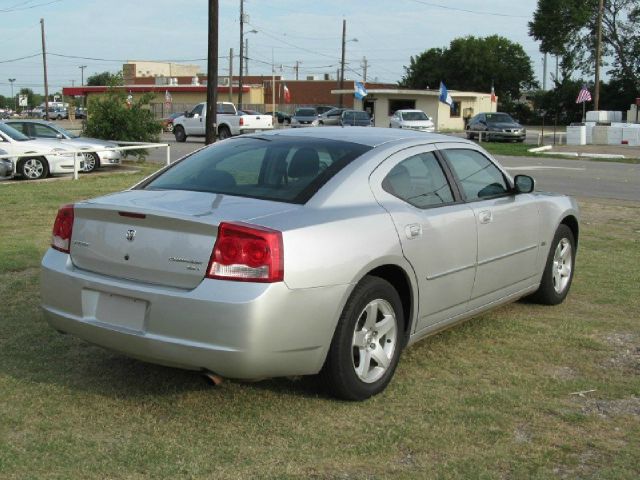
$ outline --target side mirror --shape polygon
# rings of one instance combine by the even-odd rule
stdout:
[[[534,190],[535,182],[533,178],[527,175],[515,175],[514,182],[516,193],[530,193]]]

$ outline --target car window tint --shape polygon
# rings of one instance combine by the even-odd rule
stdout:
[[[26,135],[30,135],[29,133],[27,124],[26,124],[22,122],[7,122],[7,125]]]
[[[334,140],[284,137],[256,138],[247,137],[227,140],[196,152],[140,187],[150,189],[164,189],[200,191],[295,203],[304,203],[325,183],[352,160],[371,148],[367,146]]]
[[[382,182],[383,189],[393,195],[419,208],[425,208],[453,202],[454,198],[449,184],[434,154],[430,152],[426,152],[411,157],[401,162],[392,169]]]
[[[45,125],[39,124],[32,124],[34,135],[38,138],[56,138],[57,132],[53,129]]]
[[[508,184],[502,172],[484,155],[474,150],[466,149],[448,149],[443,152],[458,180],[467,201],[473,201],[506,194],[509,190]]]
[[[191,111],[192,116],[198,115],[202,115],[204,105],[202,104],[198,104],[193,108],[192,113]]]

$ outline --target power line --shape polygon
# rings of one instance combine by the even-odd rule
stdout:
[[[26,10],[49,5],[55,3],[61,2],[63,0],[53,0],[46,2],[29,6],[20,6],[22,5],[26,5],[34,0],[31,0],[4,9],[0,9],[0,13],[10,13],[18,11]]]
[[[0,63],[9,63],[18,61],[31,58],[37,57],[41,55],[41,53],[37,53],[35,54],[7,60],[4,60],[0,61]]]
[[[519,15],[513,15],[496,12],[491,12],[475,10],[466,9],[433,3],[422,0],[408,0],[420,4],[428,6],[452,11],[456,11],[473,14],[480,15],[494,16],[512,18],[529,18],[531,17]]]

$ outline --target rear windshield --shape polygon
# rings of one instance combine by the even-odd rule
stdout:
[[[343,113],[344,117],[347,118],[355,119],[360,120],[369,120],[369,116],[367,112],[363,111],[348,111]]]
[[[277,136],[249,137],[229,139],[196,152],[139,187],[148,190],[178,190],[199,191],[294,203],[305,203],[332,177],[354,159],[368,151],[371,147],[354,143],[324,139]]]

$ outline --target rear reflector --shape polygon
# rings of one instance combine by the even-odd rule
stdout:
[[[74,218],[74,209],[72,204],[61,206],[58,212],[54,224],[52,234],[51,247],[65,253],[70,253],[70,242],[72,234]]]
[[[283,259],[283,245],[281,232],[264,227],[237,222],[222,222],[218,228],[218,233],[207,272],[209,278],[243,281],[272,283],[282,281],[284,276]]]

